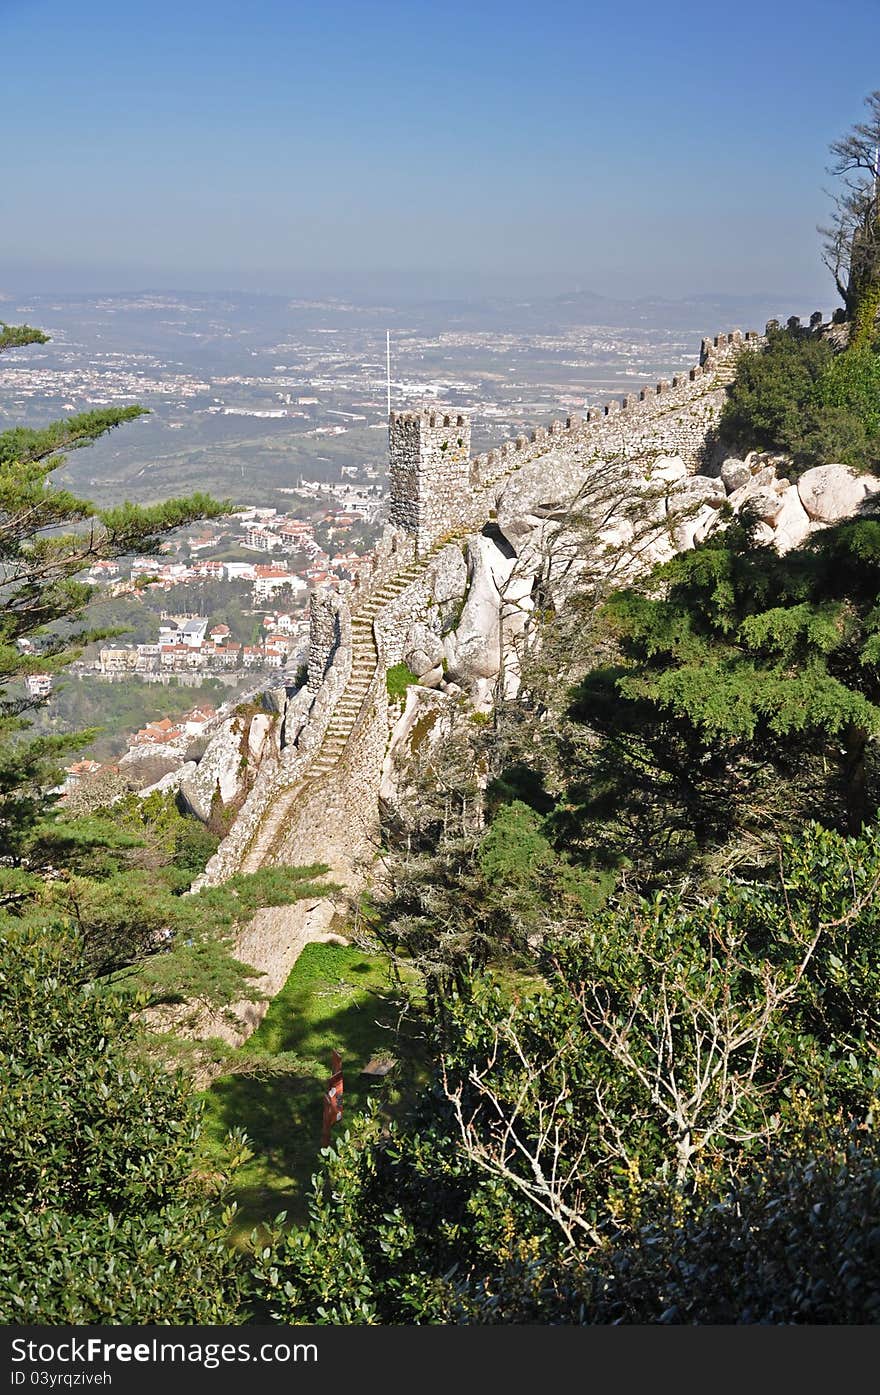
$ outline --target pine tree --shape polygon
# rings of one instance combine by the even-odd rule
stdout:
[[[84,644],[101,635],[87,626],[84,613],[95,590],[81,578],[92,562],[156,549],[164,534],[199,518],[220,516],[229,506],[201,493],[146,508],[128,504],[103,510],[54,485],[50,476],[65,462],[63,452],[93,443],[117,427],[144,414],[145,409],[135,405],[83,413],[40,429],[16,428],[0,434],[0,858],[6,864],[21,864],[34,823],[45,815],[45,791],[59,780],[58,760],[87,741],[89,735],[28,737],[28,714],[46,700],[29,694],[24,680],[33,673],[57,673],[74,659]],[[46,341],[46,335],[30,327],[1,325],[0,352]]]
[[[559,829],[599,850],[612,844],[648,876],[692,869],[721,848],[734,857],[765,856],[779,833],[810,817],[856,834],[877,806],[876,738],[880,730],[880,522],[867,516],[824,531],[799,550],[780,558],[772,548],[755,545],[739,524],[702,547],[673,558],[642,587],[618,592],[603,612],[618,654],[588,674],[575,692],[572,711],[590,734],[560,810]]]

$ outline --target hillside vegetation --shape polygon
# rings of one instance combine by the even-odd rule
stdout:
[[[5,566],[0,628],[0,1055],[6,1087],[0,1096],[0,1321],[99,1323],[875,1323],[880,1315],[880,760],[880,519],[871,502],[780,556],[747,513],[613,594],[584,587],[557,609],[542,604],[515,697],[499,695],[490,715],[459,702],[441,741],[417,745],[406,773],[407,795],[386,821],[377,888],[351,908],[348,946],[308,950],[248,1046],[234,1054],[216,1040],[188,1053],[178,1034],[187,1013],[227,1019],[259,989],[232,951],[235,933],[259,908],[321,895],[325,868],[271,868],[184,896],[215,842],[164,798],[127,799],[84,819],[63,813],[49,793],[75,737],[35,734],[15,684],[30,671],[60,672],[89,635],[83,571],[91,558],[144,548],[168,529],[223,507],[202,495],[151,509],[102,510],[50,486],[60,449],[89,444],[137,409],[0,439],[0,552]],[[869,123],[832,148],[850,177],[826,246],[844,306],[831,332],[772,331],[765,353],[741,358],[721,426],[732,445],[775,452],[792,478],[810,464],[842,462],[864,472],[880,465],[880,204],[868,157],[880,135],[880,93],[872,94]],[[355,1068],[380,1051],[398,1060],[386,1086],[358,1081],[329,1150],[316,1139],[325,1054],[341,1045]],[[208,1059],[224,1068],[204,1108],[193,1081]],[[4,332],[0,347],[40,341],[38,330]]]

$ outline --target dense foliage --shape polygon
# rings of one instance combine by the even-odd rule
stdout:
[[[199,1174],[199,1123],[188,1081],[149,1059],[142,1018],[148,1008],[153,1026],[180,1027],[183,1014],[229,1014],[236,1002],[254,996],[254,972],[232,954],[233,932],[265,904],[279,905],[319,891],[313,877],[325,869],[274,869],[185,896],[217,844],[215,836],[180,814],[170,797],[116,797],[105,808],[79,815],[57,801],[58,760],[88,737],[33,733],[30,720],[42,700],[28,694],[24,681],[31,672],[59,672],[96,633],[85,615],[94,590],[80,578],[93,560],[156,548],[166,531],[225,507],[202,495],[140,510],[128,504],[104,512],[52,485],[62,449],[86,445],[141,411],[136,407],[93,412],[38,430],[15,430],[0,434],[0,1071],[0,1322],[216,1322],[241,1320],[240,1284],[226,1241],[222,1178]],[[0,350],[44,341],[39,331],[6,327],[0,334]],[[242,1139],[231,1140],[230,1166],[247,1154]]]
[[[759,354],[741,356],[722,417],[721,431],[732,446],[780,451],[792,457],[792,474],[814,465],[836,460],[862,469],[880,465],[880,351],[876,337],[835,354],[831,341],[804,329],[770,329],[766,350]]]
[[[0,1321],[7,1323],[210,1323],[242,1320],[233,1265],[225,1239],[221,1176],[203,1177],[196,1168],[199,1122],[184,1080],[137,1058],[135,1033],[127,1006],[91,986],[76,933],[7,926],[0,937],[0,1063],[4,1084],[0,1097]],[[243,1156],[245,1146],[237,1140],[234,1151]]]
[[[878,804],[875,737],[880,729],[880,678],[877,624],[880,619],[880,522],[867,516],[823,531],[801,549],[781,557],[770,547],[755,545],[746,529],[733,527],[697,549],[676,556],[643,585],[618,593],[601,612],[613,646],[608,660],[589,671],[576,688],[570,713],[593,737],[582,744],[555,825],[590,858],[624,860],[637,880],[694,870],[709,860],[763,857],[781,829],[794,829],[807,817],[856,833]]]
[[[880,960],[877,901],[880,859],[873,834],[856,841],[811,826],[800,839],[785,841],[781,884],[727,882],[714,900],[695,904],[667,895],[575,923],[540,955],[543,983],[513,997],[489,975],[478,976],[446,1008],[437,1076],[411,1122],[390,1128],[369,1117],[336,1148],[316,1186],[310,1228],[277,1237],[259,1253],[256,1274],[262,1298],[283,1321],[557,1321],[664,1320],[675,1320],[810,1321],[817,1312],[868,1313],[877,1305],[877,1248],[863,1226],[877,1214],[877,1158],[871,1140],[879,1077],[875,1051]],[[866,1132],[853,1192],[843,1188],[839,1140],[852,1120]],[[796,1198],[763,1235],[752,1237],[750,1216],[773,1195]],[[723,1285],[706,1288],[716,1257],[703,1232],[710,1221],[725,1238]],[[815,1201],[822,1190],[832,1198],[820,1221],[826,1249],[817,1270]],[[666,1254],[677,1257],[675,1298],[662,1282]],[[837,1261],[827,1246],[840,1241],[840,1282],[822,1286]]]

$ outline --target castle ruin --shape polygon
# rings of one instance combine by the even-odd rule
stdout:
[[[391,413],[389,424],[390,523],[372,557],[370,573],[338,588],[321,587],[312,593],[307,684],[286,702],[277,757],[260,768],[257,779],[232,827],[197,885],[220,883],[235,873],[270,865],[328,864],[337,883],[356,887],[377,851],[379,835],[378,790],[390,733],[386,671],[404,658],[408,633],[466,590],[461,541],[482,530],[494,513],[500,492],[521,467],[541,459],[552,489],[554,472],[572,466],[588,472],[591,461],[681,455],[691,473],[697,473],[712,449],[721,408],[740,353],[761,347],[763,336],[737,332],[703,340],[699,362],[685,372],[577,416],[538,429],[476,457],[470,457],[470,424],[464,413],[435,409]],[[316,909],[293,906],[261,911],[235,947],[239,956],[263,972],[267,999],[280,989],[302,945],[301,921]],[[248,1009],[249,1031],[260,1017]]]

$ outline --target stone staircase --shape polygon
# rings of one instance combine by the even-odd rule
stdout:
[[[348,682],[334,709],[323,743],[304,776],[306,780],[319,779],[336,765],[352,732],[378,662],[378,656],[373,631],[373,621],[380,611],[400,595],[423,571],[429,558],[425,557],[407,567],[369,597],[352,618],[352,665]]]
[[[352,618],[352,664],[348,681],[335,706],[322,743],[302,775],[286,787],[279,790],[244,856],[241,871],[250,872],[271,863],[303,797],[310,786],[320,781],[337,765],[353,730],[378,663],[378,654],[373,633],[373,622],[378,613],[401,594],[425,569],[435,554],[448,540],[401,571],[368,597]]]

